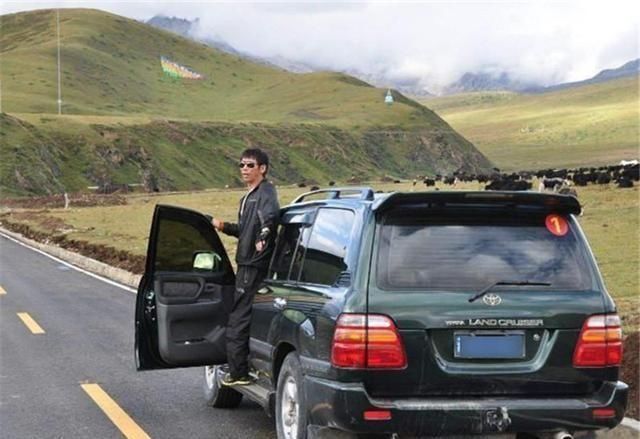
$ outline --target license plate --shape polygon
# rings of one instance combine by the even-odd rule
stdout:
[[[525,357],[525,352],[524,333],[515,331],[513,332],[496,334],[460,333],[454,333],[454,357],[468,359],[520,359]]]

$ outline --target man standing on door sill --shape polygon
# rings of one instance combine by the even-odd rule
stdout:
[[[215,218],[211,221],[217,230],[238,238],[236,257],[237,268],[236,283],[233,308],[229,316],[226,332],[229,372],[224,378],[221,384],[229,386],[247,385],[251,383],[248,361],[251,312],[253,297],[266,275],[274,244],[279,212],[279,206],[276,189],[266,178],[269,162],[267,154],[259,148],[246,149],[242,154],[239,166],[242,179],[247,186],[248,192],[241,198],[238,216],[238,223],[229,223]]]

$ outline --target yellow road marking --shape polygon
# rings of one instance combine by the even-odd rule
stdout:
[[[0,295],[4,295],[8,294],[6,292],[2,286],[0,286]]]
[[[116,426],[127,439],[151,439],[118,405],[98,384],[81,384],[82,389],[87,393],[106,415]]]
[[[18,316],[33,334],[44,334],[45,332],[35,321],[28,313],[24,312],[19,312],[21,313],[17,313]]]

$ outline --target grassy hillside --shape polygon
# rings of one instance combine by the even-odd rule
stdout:
[[[7,115],[0,115],[0,136],[3,159],[0,163],[0,190],[4,195],[49,194],[86,190],[87,186],[96,185],[135,183],[152,180],[157,191],[179,190],[241,185],[236,164],[240,151],[250,145],[264,145],[271,158],[270,178],[279,184],[300,182],[326,184],[331,180],[346,182],[354,176],[358,179],[374,179],[389,174],[396,176],[423,174],[449,173],[456,169],[479,172],[491,165],[471,144],[459,142],[455,132],[449,131],[436,134],[419,130],[392,131],[371,129],[359,131],[316,125],[271,125],[252,123],[234,124],[225,122],[147,121],[126,119],[129,123],[116,123],[117,118],[107,118],[100,124],[100,118],[90,117],[92,123],[70,116],[59,118],[30,116],[33,123]]]
[[[385,90],[375,88],[355,78],[337,73],[294,74],[244,60],[133,20],[100,11],[83,9],[60,9],[63,116],[57,116],[56,37],[56,14],[52,9],[0,16],[0,41],[2,100],[1,132],[3,161],[0,165],[0,190],[9,195],[39,194],[83,190],[88,186],[109,183],[139,183],[144,175],[151,175],[160,190],[194,189],[238,183],[234,164],[243,148],[257,144],[265,146],[274,158],[273,177],[278,182],[345,180],[355,175],[359,178],[373,178],[386,174],[405,176],[430,173],[450,173],[461,168],[473,172],[488,169],[493,165],[467,141],[432,111],[396,92],[393,106],[384,105]],[[174,80],[164,75],[159,62],[162,55],[205,75],[205,80]]]
[[[383,103],[385,90],[377,89],[346,75],[335,73],[294,74],[254,63],[133,20],[96,10],[78,9],[60,9],[63,114],[128,115],[137,114],[194,120],[215,120],[328,124],[333,125],[370,125],[437,127],[443,125],[430,111],[408,99],[389,108]],[[3,111],[10,113],[57,113],[56,40],[56,17],[54,9],[0,16],[2,67]],[[205,80],[173,80],[163,75],[160,65],[161,55],[207,76]]]
[[[457,130],[470,140],[491,160],[499,167],[507,170],[538,169],[550,167],[578,166],[614,163],[622,159],[633,159],[639,157],[639,79],[638,76],[536,95],[522,95],[506,92],[488,92],[464,94],[424,100],[422,103],[434,110]]]

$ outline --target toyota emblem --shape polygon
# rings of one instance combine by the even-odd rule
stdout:
[[[483,297],[483,301],[486,305],[491,306],[496,306],[500,304],[502,300],[501,297],[496,294],[487,294]]]

